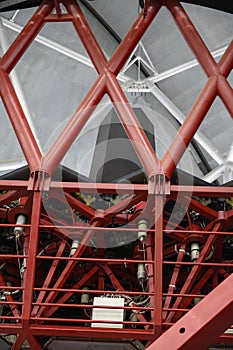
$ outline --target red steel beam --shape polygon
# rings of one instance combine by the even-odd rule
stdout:
[[[143,195],[138,195],[140,196],[134,195],[131,196],[126,198],[105,210],[103,215],[106,221],[106,223],[109,222],[119,213],[121,213],[126,210],[131,208],[135,205],[139,203],[144,200],[145,200],[145,196]]]
[[[17,338],[14,344],[12,345],[11,350],[20,350],[22,345],[23,345],[24,341],[25,341],[25,337],[24,333],[20,333]]]
[[[98,43],[79,6],[77,2],[73,0],[65,0],[63,2],[68,12],[72,15],[73,19],[73,24],[92,62],[94,66],[99,74],[104,73],[105,69],[106,69],[107,61],[103,52]]]
[[[66,192],[98,193],[136,194],[142,194],[146,196],[148,192],[148,184],[125,184],[103,183],[67,182],[62,182],[52,181],[50,188],[52,190],[58,189],[62,189]],[[233,197],[233,187],[217,186],[199,186],[175,185],[171,185],[171,193],[179,193],[185,196],[190,194],[194,196],[207,197]],[[28,181],[18,180],[0,180],[0,190],[18,190],[22,189],[26,190],[19,195],[23,197],[27,194]]]
[[[208,207],[197,201],[197,200],[190,197],[184,196],[180,196],[176,198],[177,197],[173,194],[175,193],[171,193],[171,199],[172,199],[183,205],[185,208],[189,208],[199,213],[205,217],[211,220],[217,219],[218,217],[218,212],[213,209]]]
[[[165,0],[165,4],[169,10],[187,43],[190,47],[195,55],[200,64],[206,73],[208,77],[215,76],[213,75],[218,75],[217,65],[213,57],[206,46],[204,42],[201,38],[195,27],[186,13],[184,9],[181,5],[178,0]]]
[[[227,212],[226,211],[226,216],[228,220],[232,218],[233,216],[233,209],[231,210]]]
[[[15,200],[17,200],[21,197],[22,197],[25,192],[23,191],[10,191],[6,193],[1,195],[0,198],[0,205],[1,207],[5,205],[5,204],[9,204],[11,202]]]
[[[53,189],[57,189],[62,188],[65,192],[69,192],[76,191],[74,192],[95,193],[99,193],[136,194],[148,194],[148,184],[126,184],[104,183],[100,183],[60,182],[52,181],[50,188]],[[192,185],[194,186],[182,185],[171,185],[170,189],[171,193],[179,193],[183,195],[188,195],[210,197],[229,197],[233,196],[233,187],[209,186],[200,186]],[[15,186],[10,180],[4,180],[4,182],[0,181],[0,189],[10,188],[15,189],[20,187],[20,181],[16,182]],[[21,185],[26,188],[28,183],[26,182]]]
[[[218,92],[218,93],[226,107],[230,114],[233,119],[233,106],[232,102],[233,98],[233,89],[230,84],[225,77],[221,76],[218,76],[217,84]]]
[[[53,189],[62,189],[66,192],[71,192],[71,191],[87,193],[102,193],[125,194],[147,194],[148,189],[148,185],[146,184],[133,184],[129,183],[125,184],[107,183],[95,183],[65,182],[58,182],[52,181],[51,184],[50,188]],[[0,189],[1,187],[1,179],[0,181]],[[233,188],[232,191],[233,193]]]
[[[32,307],[33,297],[33,290],[35,282],[36,266],[36,257],[38,244],[39,234],[39,226],[41,210],[42,200],[42,196],[41,192],[34,192],[33,199],[32,211],[31,216],[31,224],[29,242],[28,254],[27,263],[27,267],[24,276],[24,281],[23,304],[22,313],[23,323],[23,327],[28,328],[30,324],[31,311]]]
[[[116,78],[112,73],[107,73],[107,81],[106,85],[107,91],[112,101],[128,137],[131,142],[134,149],[141,162],[146,173],[149,177],[153,174],[160,169],[160,162],[157,157],[148,139],[137,118],[133,110],[130,106]]]
[[[148,290],[151,294],[152,293],[154,294],[150,296],[150,306],[154,308],[155,308],[155,297],[154,299],[155,294],[154,275],[154,267],[152,264],[148,264],[147,267],[148,288]],[[153,232],[149,232],[147,236],[146,245],[147,259],[152,261],[153,259],[153,255],[154,255],[153,251],[154,243],[153,245],[154,240],[154,236]],[[151,313],[151,319],[153,319],[154,315],[152,310]]]
[[[192,198],[187,198],[187,199],[189,203],[189,208],[195,211],[196,211],[205,217],[211,220],[217,219],[218,215],[218,212],[213,209],[206,206],[196,200]]]
[[[155,17],[161,8],[162,2],[161,0],[152,0],[150,6],[148,6],[147,14],[145,17],[142,11],[121,43],[113,55],[108,64],[108,70],[116,76],[119,75],[118,74],[140,40]]]
[[[171,295],[167,296],[164,303],[164,309],[166,308],[170,308],[172,300],[172,294],[173,294],[176,288],[176,284],[180,273],[181,265],[177,265],[177,263],[174,267],[173,273],[168,287],[168,292],[166,293],[171,294]],[[177,258],[177,262],[183,261],[184,256],[185,254],[186,244],[181,244],[180,248],[179,249]],[[165,320],[167,316],[168,311],[164,311],[166,312],[163,312],[163,320]]]
[[[227,77],[230,73],[233,68],[233,42],[232,40],[224,54],[221,58],[218,64],[220,73],[224,76]]]
[[[71,235],[71,231],[68,229],[71,227],[64,227],[64,222],[58,221],[60,220],[56,218],[54,219],[55,223],[53,226],[51,223],[51,218],[41,218],[40,221],[40,228],[48,228],[52,230],[55,235],[65,241],[69,241],[68,240]],[[77,229],[77,227],[74,227],[74,229]]]
[[[16,39],[3,56],[0,61],[0,66],[5,72],[10,73],[25,52],[27,50],[31,43],[42,28],[44,21],[45,17],[52,12],[53,8],[54,8],[53,1],[45,0],[41,5],[23,29]]]
[[[232,333],[230,334],[225,333],[222,335],[217,339],[215,341],[216,344],[227,344],[232,346],[233,342],[233,335]]]
[[[192,309],[169,329],[159,338],[152,343],[146,350],[162,350],[167,349],[168,344],[172,344],[172,348],[177,350],[182,349],[182,350],[199,349],[206,349],[215,342],[216,338],[222,334],[226,329],[232,325],[233,303],[232,291],[233,279],[233,273],[217,287],[212,291]]]
[[[213,197],[231,197],[233,194],[233,187],[217,186],[198,186],[192,185],[194,186],[178,185],[171,185],[171,193],[179,193],[185,195],[185,194],[194,196]]]
[[[29,166],[31,171],[36,170],[40,168],[41,160],[42,156],[40,150],[33,134],[24,113],[11,82],[7,73],[0,69],[0,93],[6,110],[10,119],[11,123],[19,142],[21,147]]]
[[[156,338],[160,336],[162,332],[162,309],[163,277],[163,221],[163,217],[164,195],[155,195],[155,213],[154,236],[154,294],[155,292],[154,299],[155,304],[154,307],[154,314],[155,334]]]
[[[79,200],[75,198],[69,194],[64,192],[53,192],[53,197],[58,199],[64,203],[68,203],[69,204],[71,209],[75,209],[75,210],[83,215],[89,219],[90,219],[94,218],[95,214],[95,210],[89,206],[83,203]]]
[[[105,75],[99,75],[99,76],[87,95],[77,109],[57,139],[51,147],[45,156],[42,163],[42,170],[51,175],[57,167],[78,135],[97,106],[101,100],[105,93]]]
[[[169,179],[172,175],[172,174],[191,141],[202,122],[208,111],[215,99],[217,94],[217,77],[213,76],[214,77],[210,77],[198,98],[192,108],[179,130],[176,135],[173,141],[168,150],[161,161],[163,171]]]
[[[58,14],[50,14],[45,17],[45,21],[48,22],[71,22],[73,21],[73,17],[71,15],[64,13],[66,14],[60,14],[59,18],[57,15]]]
[[[33,335],[29,335],[27,338],[27,340],[31,348],[31,349],[36,350],[42,350],[43,348],[43,347],[36,339]]]
[[[21,195],[23,196],[27,195],[27,193],[28,181],[18,180],[0,180],[0,190],[24,190],[25,195]]]
[[[54,325],[32,325],[29,330],[35,335],[42,335],[51,337],[55,336],[60,337],[83,337],[90,338],[90,328],[88,327],[69,326],[64,327],[64,325],[60,326]],[[101,338],[112,339],[114,335],[114,339],[122,339],[122,329],[117,329],[105,328],[103,331],[103,328],[93,328],[91,333],[93,338]],[[153,339],[154,336],[152,330],[142,329],[124,329],[124,339],[135,339],[135,338],[143,340]]]

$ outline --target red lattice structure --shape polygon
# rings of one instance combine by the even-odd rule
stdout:
[[[32,349],[52,349],[53,341],[65,341],[68,347],[69,340],[80,342],[88,339],[94,343],[98,341],[131,344],[136,340],[149,349],[205,349],[212,344],[233,344],[231,327],[233,323],[232,258],[223,253],[223,247],[233,239],[233,208],[226,204],[226,198],[233,197],[233,187],[173,185],[169,182],[178,163],[217,96],[221,98],[229,113],[233,117],[233,91],[227,79],[233,67],[233,44],[231,43],[219,63],[215,61],[182,7],[177,0],[161,1],[157,0],[145,1],[145,7],[109,61],[105,57],[77,3],[73,0],[62,1],[68,13],[61,13],[58,1],[45,0],[38,9],[0,61],[0,89],[3,102],[30,169],[29,180],[0,180],[1,195],[0,199],[1,231],[10,239],[9,235],[13,236],[12,252],[0,255],[0,278],[1,300],[0,333],[8,340],[15,336],[11,349],[17,350],[28,346]],[[125,96],[116,78],[126,61],[162,6],[166,6],[207,76],[208,80],[162,160],[158,159]],[[9,77],[10,73],[41,29],[45,23],[60,22],[72,22],[98,74],[96,81],[45,156],[43,157],[25,116]],[[108,95],[145,171],[148,184],[131,184],[64,182],[54,181],[52,177],[59,164],[104,95]],[[99,307],[92,302],[96,296],[125,301],[122,306],[101,306],[107,313],[122,310],[125,317],[120,320],[93,319],[93,314]],[[122,252],[123,248],[113,254],[103,248],[106,234],[110,237],[114,235],[137,235],[125,257]],[[94,208],[82,198],[97,195],[118,196],[119,200],[106,209]],[[186,209],[186,217],[180,224],[169,222],[166,207],[177,201]],[[220,197],[225,205],[214,208],[202,202],[199,198],[211,199]],[[60,212],[67,211],[73,215],[72,223]],[[198,252],[196,257],[191,255],[193,242]],[[191,219],[191,212],[198,214],[196,221]],[[59,204],[59,210],[52,204],[54,200]]]

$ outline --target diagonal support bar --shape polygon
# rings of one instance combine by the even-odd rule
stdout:
[[[217,86],[218,88],[218,93],[226,107],[230,114],[233,119],[233,106],[232,102],[233,98],[233,89],[230,84],[225,77],[221,76],[218,76]]]
[[[108,73],[107,78],[107,90],[110,97],[113,103],[119,117],[131,143],[137,154],[148,176],[154,173],[160,169],[160,162],[156,156],[154,151],[139,122],[134,112],[130,106],[116,78],[112,73]]]
[[[224,76],[228,76],[233,68],[233,40],[232,40],[218,64],[218,65],[220,69],[220,73]]]
[[[200,64],[206,73],[208,77],[219,74],[218,73],[217,65],[213,57],[194,26],[186,13],[184,9],[181,5],[177,0],[167,0],[166,5],[171,13],[183,36],[195,55]]]
[[[17,338],[15,342],[12,346],[11,350],[17,350],[21,349],[21,347],[23,344],[25,340],[25,336],[24,333],[20,333]]]
[[[42,155],[38,145],[30,127],[24,113],[14,89],[7,73],[0,69],[0,93],[5,107],[8,114],[16,135],[18,139],[22,149],[31,171],[37,169],[39,169],[41,161]]]
[[[32,42],[41,29],[44,23],[44,20],[47,15],[51,13],[54,7],[52,1],[47,0],[46,2],[43,2],[39,8],[32,17],[26,25],[22,31],[10,47],[4,55],[0,61],[0,65],[2,69],[8,73],[10,73]]]
[[[42,346],[36,339],[33,335],[31,335],[27,337],[28,342],[31,347],[31,349],[36,350],[43,350]]]
[[[217,78],[213,75],[207,82],[205,86],[184,122],[177,134],[168,150],[162,160],[162,168],[168,178],[170,178],[177,165],[195,134],[200,125],[208,111],[215,99],[217,94]]]
[[[107,61],[102,50],[99,45],[88,24],[81,10],[76,1],[72,0],[65,0],[64,4],[68,11],[73,17],[73,23],[76,30],[83,44],[86,49],[91,60],[96,69],[99,74],[104,73],[105,68],[107,64]]]
[[[190,311],[159,338],[148,347],[147,350],[162,350],[167,349],[168,344],[172,344],[172,348],[177,350],[181,349],[183,350],[198,349],[206,349],[232,324],[233,304],[232,288],[233,282],[233,274],[232,274],[210,293]]]
[[[113,55],[108,64],[108,68],[110,72],[117,76],[118,74],[137,45],[147,29],[159,11],[161,7],[162,2],[161,0],[151,1],[152,5],[148,7],[147,14],[148,15],[144,16],[142,11],[141,13],[121,43],[118,48]]]
[[[57,139],[49,150],[44,158],[42,165],[42,169],[48,174],[51,175],[59,164],[62,159],[86,123],[90,116],[93,112],[103,97],[105,93],[105,76],[99,74],[99,76],[86,97],[79,106]]]
[[[39,192],[34,192],[33,198],[33,202],[31,218],[31,224],[29,242],[29,246],[27,264],[27,268],[25,272],[24,279],[23,307],[22,310],[23,323],[23,327],[27,328],[29,326],[33,299],[33,290],[35,281],[36,269],[36,257],[38,244],[39,232],[39,225],[40,217],[42,202],[42,197],[41,192],[37,191]]]
[[[156,85],[153,83],[148,79],[146,81],[150,88],[150,91],[155,97],[174,117],[181,125],[184,122],[186,117],[180,109],[176,106],[172,100],[168,98],[164,92]],[[224,159],[221,153],[209,139],[199,130],[197,130],[196,134],[195,132],[194,138],[205,150],[218,164],[222,164],[224,161]]]

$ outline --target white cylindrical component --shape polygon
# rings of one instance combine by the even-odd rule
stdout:
[[[196,305],[203,299],[196,297],[195,297],[194,300],[194,305]]]
[[[192,261],[196,261],[198,258],[200,254],[200,247],[199,243],[195,242],[191,244],[191,259]]]
[[[18,216],[16,222],[16,224],[20,225],[24,225],[26,222],[26,216],[22,214],[21,214],[19,215]],[[14,233],[16,237],[17,237],[21,236],[24,232],[24,228],[22,227],[17,227],[17,225],[14,229]]]
[[[88,304],[89,302],[89,298],[90,300],[89,294],[86,292],[82,294],[81,297],[81,304]],[[86,286],[82,289],[87,290],[89,290],[89,288],[90,287]]]
[[[138,318],[136,312],[134,311],[132,311],[130,315],[130,321],[133,322],[138,322]],[[137,326],[135,324],[131,326],[134,328]]]
[[[26,270],[27,266],[27,261],[25,257],[23,260],[23,263],[20,269],[20,274],[21,278],[23,278],[25,270]]]
[[[138,266],[137,278],[140,283],[144,283],[146,280],[146,275],[145,264],[141,263],[139,263]]]
[[[214,245],[213,245],[209,254],[206,258],[205,261],[207,261],[211,259],[212,258],[215,251],[215,249]]]
[[[79,246],[79,241],[77,240],[73,240],[72,245],[70,251],[70,257],[72,257],[75,253],[77,249]]]
[[[148,225],[146,220],[143,219],[138,222],[138,229],[141,231],[138,231],[138,237],[139,241],[144,242],[146,241],[147,237],[147,233]]]

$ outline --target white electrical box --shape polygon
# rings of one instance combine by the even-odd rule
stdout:
[[[107,321],[123,321],[124,317],[124,309],[111,308],[111,306],[118,307],[116,306],[123,307],[124,305],[124,298],[114,298],[100,297],[96,297],[95,296],[93,305],[103,306],[107,306],[110,308],[93,308],[92,319],[94,321],[100,320]],[[117,323],[119,324],[109,323],[96,323],[92,322],[92,327],[111,328],[123,328],[123,324]]]

